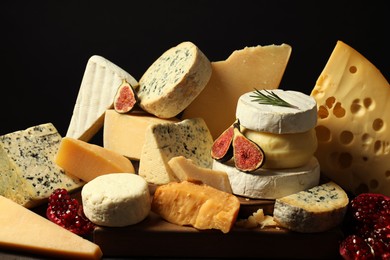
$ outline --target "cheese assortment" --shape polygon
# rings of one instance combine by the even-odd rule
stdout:
[[[52,123],[46,123],[0,136],[0,177],[1,195],[5,196],[10,199],[28,208],[32,208],[45,202],[51,193],[58,188],[65,188],[71,192],[81,187],[84,183],[80,179],[68,174],[54,162],[62,138]]]
[[[316,155],[321,165],[322,170],[325,175],[338,183],[345,189],[355,194],[367,192],[381,193],[390,196],[390,130],[389,126],[390,122],[390,87],[388,82],[377,68],[363,56],[345,43],[338,41],[325,67],[318,78],[310,96],[316,99],[318,108],[318,124],[316,128],[319,143]]]

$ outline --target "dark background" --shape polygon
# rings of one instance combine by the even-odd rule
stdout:
[[[0,135],[43,123],[52,122],[63,136],[66,133],[87,61],[94,54],[101,55],[126,70],[138,80],[151,63],[167,49],[183,41],[189,40],[193,42],[213,61],[224,60],[235,50],[249,46],[288,43],[292,46],[292,54],[283,79],[280,88],[298,90],[310,94],[335,45],[337,40],[341,40],[357,50],[372,62],[389,79],[389,45],[387,40],[389,32],[389,8],[385,5],[386,1],[232,1],[199,0],[195,1],[113,1],[1,1],[0,8],[1,44],[0,61],[3,67],[0,71],[1,82],[0,107]]]

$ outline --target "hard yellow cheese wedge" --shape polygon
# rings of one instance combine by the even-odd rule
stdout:
[[[102,252],[99,246],[59,226],[22,206],[0,195],[0,248],[21,251],[28,253],[32,253],[40,255],[73,259],[100,259],[102,256]]]
[[[98,176],[109,173],[134,173],[135,171],[131,161],[122,155],[110,150],[97,145],[88,143],[83,141],[68,137],[64,137],[61,142],[55,161],[56,163],[68,173],[77,177],[87,182]]]

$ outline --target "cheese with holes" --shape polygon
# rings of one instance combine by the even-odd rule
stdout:
[[[145,142],[145,133],[148,126],[155,123],[174,122],[179,120],[174,118],[168,119],[162,119],[148,113],[140,111],[125,114],[121,114],[112,109],[106,111],[105,115],[103,133],[103,146],[108,149],[112,150],[125,156],[133,160],[139,160],[141,155],[142,148]]]
[[[317,108],[315,99],[301,92],[288,90],[277,89],[273,90],[259,90],[260,93],[267,96],[274,94],[294,107],[288,107],[276,105],[260,104],[256,99],[257,95],[255,91],[248,92],[240,96],[236,109],[236,116],[242,126],[255,131],[272,133],[277,134],[302,133],[314,128],[317,122]]]
[[[217,189],[225,192],[232,193],[232,191],[227,173],[223,171],[219,171],[211,169],[198,166],[190,159],[187,159],[183,156],[178,156],[171,158],[168,162],[168,164],[173,173],[179,181],[191,181],[200,182],[208,185]]]
[[[328,230],[337,226],[343,221],[349,201],[347,194],[342,188],[333,182],[329,182],[282,198],[276,199],[273,213],[274,221],[283,227],[287,228],[294,231],[306,233],[321,232]]]
[[[100,226],[121,227],[135,224],[141,222],[149,215],[151,207],[151,201],[148,184],[143,178],[136,174],[122,173],[112,173],[99,176],[87,183],[82,189],[81,194],[84,212],[87,218],[92,222]]]
[[[104,122],[104,114],[106,110],[113,107],[113,103],[114,97],[119,87],[124,79],[135,88],[138,86],[138,82],[127,72],[110,61],[98,55],[94,55],[88,60],[82,80],[69,126],[67,131],[66,136],[85,141],[89,141],[102,127]]]
[[[177,179],[168,165],[168,161],[173,157],[181,155],[188,159],[192,159],[195,164],[201,167],[212,168],[212,159],[210,155],[211,147],[213,143],[212,137],[203,119],[199,118],[182,120],[177,123],[164,123],[154,124],[148,127],[145,134],[145,143],[142,150],[139,167],[139,175],[145,178],[149,183],[158,184],[165,184],[172,181],[177,181]]]
[[[101,259],[103,254],[99,246],[67,230],[43,217],[0,195],[0,248],[10,250],[33,254],[50,258],[89,259]]]
[[[325,67],[318,78],[316,84],[311,93],[317,102],[318,110],[318,124],[316,128],[318,143],[318,148],[315,154],[321,165],[321,169],[324,174],[347,190],[355,194],[367,192],[381,193],[390,197],[390,87],[388,82],[377,68],[361,54],[343,42],[338,41]]]
[[[54,161],[68,173],[81,179],[87,183],[98,176],[110,173],[135,173],[134,167],[129,159],[120,154],[100,146],[69,137],[64,137],[59,145],[58,152]]]
[[[312,157],[308,163],[301,167],[286,169],[268,169],[262,168],[250,173],[243,172],[235,168],[233,159],[223,163],[213,160],[213,170],[225,171],[228,175],[230,183],[232,188],[233,194],[256,199],[274,199],[289,195],[318,185],[320,177],[320,166],[316,158]]]
[[[196,184],[185,181],[179,183],[175,182],[169,183],[158,187],[155,192],[152,202],[152,211],[156,213],[169,222],[180,225],[190,225],[200,230],[211,229],[216,229],[220,230],[224,233],[228,233],[233,226],[237,218],[240,206],[240,203],[237,197],[229,193],[224,192],[204,184]]]
[[[31,208],[43,203],[56,188],[66,188],[69,192],[81,187],[84,183],[79,179],[67,174],[59,167],[55,164],[54,160],[62,138],[53,124],[47,123],[28,128],[24,130],[17,131],[0,136],[0,194],[26,207]]]
[[[137,94],[140,101],[139,105],[146,111],[159,117],[164,118],[170,118],[176,116],[181,112],[195,99],[204,88],[209,80],[211,75],[211,65],[208,59],[198,47],[191,42],[183,42],[176,46],[171,48],[164,53],[148,68],[139,81],[140,88]]]
[[[254,88],[261,89],[274,89],[278,88],[290,57],[291,51],[291,46],[284,44],[280,45],[275,45],[248,47],[243,49],[234,51],[226,60],[220,61],[212,62],[212,75],[207,85],[199,95],[183,112],[183,118],[189,118],[200,117],[206,121],[214,140],[236,120],[235,112],[238,99],[243,94],[253,90]]]

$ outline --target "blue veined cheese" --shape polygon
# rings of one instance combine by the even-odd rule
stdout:
[[[1,183],[0,194],[28,208],[31,208],[40,204],[47,199],[54,189],[59,188],[65,188],[69,191],[75,190],[85,184],[75,177],[67,175],[63,170],[54,163],[54,158],[58,150],[59,145],[62,138],[55,127],[50,122],[0,136],[0,177]]]
[[[325,231],[335,227],[343,221],[349,201],[349,199],[345,191],[337,184],[331,181],[297,193],[277,199],[275,202],[273,216],[275,221],[283,227],[287,228],[294,231],[308,233]]]
[[[139,90],[137,94],[140,101],[140,107],[146,111],[160,118],[170,118],[176,116],[181,112],[197,97],[207,84],[211,76],[212,70],[210,61],[208,59],[197,46],[190,42],[184,42],[171,48],[161,55],[146,71],[139,81]]]
[[[192,160],[195,164],[201,167],[208,168],[212,168],[212,160],[210,152],[213,141],[211,134],[204,120],[200,118],[187,119],[177,123],[168,123],[152,124],[146,129],[145,136],[145,143],[142,150],[139,168],[139,175],[145,178],[147,182],[155,184],[165,184],[174,181],[178,181],[169,166],[168,161],[172,158],[180,155]]]

